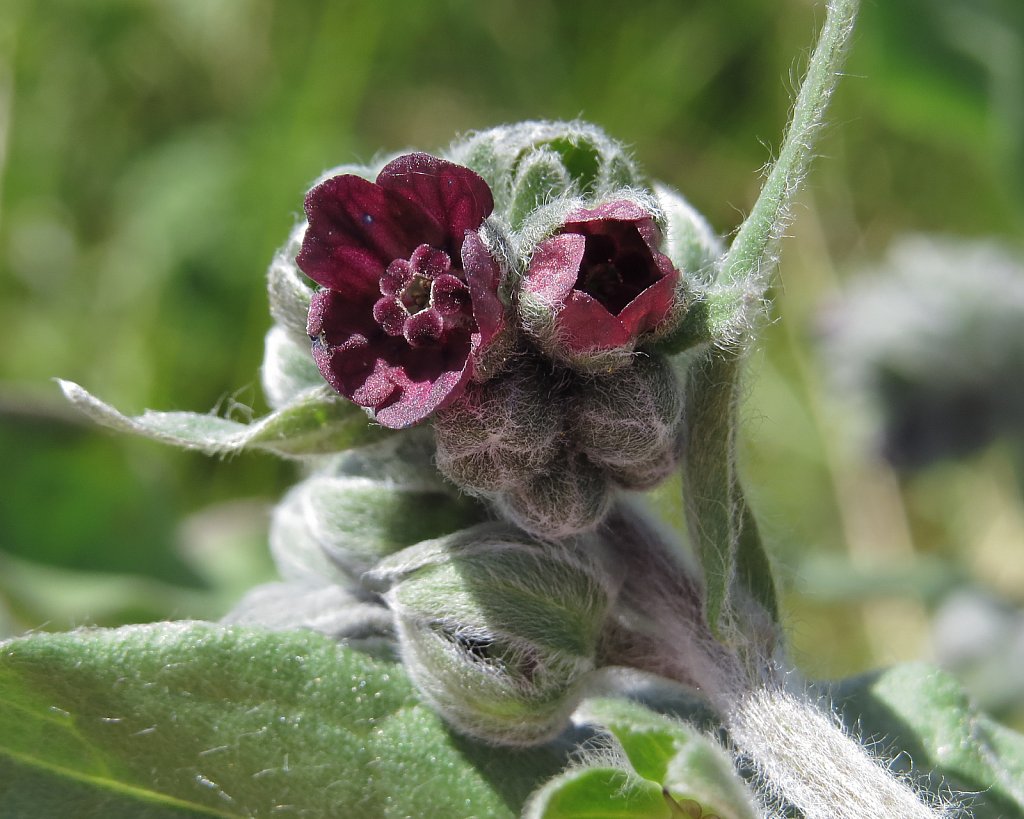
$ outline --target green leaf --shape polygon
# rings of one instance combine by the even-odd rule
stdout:
[[[723,749],[691,725],[624,699],[595,699],[584,702],[577,715],[600,725],[619,741],[630,765],[637,775],[666,789],[677,802],[697,802],[706,812],[715,814],[724,819],[753,819],[757,816],[748,788],[737,774],[729,757]]]
[[[305,224],[301,223],[294,228],[284,246],[277,251],[268,269],[267,278],[268,299],[270,311],[278,327],[299,343],[305,343],[308,350],[308,336],[306,332],[306,323],[314,285],[298,268],[295,261],[305,233]]]
[[[323,378],[313,359],[308,338],[304,343],[295,339],[285,328],[275,324],[268,332],[265,339],[265,349],[263,363],[261,367],[261,383],[269,405],[276,410],[285,407],[299,395],[318,386],[323,386]]]
[[[621,769],[601,766],[577,768],[569,770],[550,781],[532,797],[523,815],[525,819],[672,819],[672,814],[660,786]]]
[[[444,483],[433,466],[433,441],[430,429],[421,429],[391,436],[377,446],[346,452],[292,488],[273,512],[270,535],[271,551],[279,571],[285,579],[312,579],[349,585],[358,584],[360,576],[385,557],[415,543],[445,535],[486,519],[486,508]]]
[[[664,212],[666,253],[689,281],[707,284],[715,279],[715,261],[725,252],[721,241],[701,214],[677,191],[667,186],[655,183],[654,190],[659,204]]]
[[[289,502],[301,504],[309,527],[320,545],[335,564],[356,577],[369,570],[380,560],[406,547],[422,541],[437,538],[481,521],[484,516],[483,510],[464,496],[455,495],[442,486],[403,485],[388,481],[348,476],[316,475],[299,484],[290,493]]]
[[[0,781],[5,796],[1,816],[266,816],[287,811],[312,817],[516,816],[527,794],[562,767],[565,753],[555,745],[518,753],[484,746],[451,734],[432,710],[420,703],[399,663],[369,657],[309,631],[280,633],[186,622],[26,637],[0,644]],[[94,814],[83,813],[83,805],[112,805]]]
[[[976,710],[952,675],[922,664],[910,664],[843,681],[832,690],[845,723],[860,736],[875,742],[893,762],[894,769],[920,776],[929,774],[926,782],[933,793],[949,795],[951,789],[967,797],[974,819],[1019,819],[1024,816],[1024,737],[996,723]]]
[[[421,542],[385,559],[366,576],[368,586],[387,589],[385,599],[396,617],[403,662],[422,693],[450,722],[468,734],[501,744],[535,745],[563,732],[594,668],[598,637],[616,585],[587,544],[527,541],[522,531],[501,523],[486,523],[434,540]]]
[[[371,423],[361,409],[337,395],[325,386],[314,388],[303,393],[288,405],[250,424],[244,424],[214,415],[185,412],[159,412],[148,410],[141,416],[129,417],[101,401],[73,382],[57,380],[68,400],[95,421],[118,431],[128,432],[166,443],[211,454],[231,454],[251,449],[268,451],[283,457],[298,457],[336,452],[380,440],[389,432]]]

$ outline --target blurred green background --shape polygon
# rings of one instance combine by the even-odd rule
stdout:
[[[299,215],[305,187],[326,167],[404,148],[441,149],[458,133],[523,118],[586,118],[631,145],[651,175],[681,189],[723,235],[733,230],[758,193],[760,170],[780,141],[794,90],[824,14],[813,0],[635,0],[631,3],[505,2],[272,2],[268,0],[6,0],[0,17],[0,634],[173,617],[217,617],[249,586],[272,574],[265,543],[266,510],[295,477],[292,467],[258,455],[222,461],[106,433],[83,422],[64,405],[52,377],[73,379],[125,411],[219,408],[237,418],[264,411],[257,375],[268,318],[263,271]],[[1019,724],[1024,683],[1024,502],[1019,467],[1005,443],[904,476],[891,470],[856,431],[866,423],[836,395],[815,344],[815,314],[860,264],[877,259],[893,238],[912,231],[999,238],[1020,248],[1024,227],[1024,6],[1017,0],[895,0],[867,3],[817,160],[784,249],[773,324],[751,361],[743,458],[756,505],[782,572],[795,658],[810,675],[830,678],[901,660],[936,657],[936,615],[958,594],[983,603],[1018,650],[961,663],[956,669],[987,705]]]

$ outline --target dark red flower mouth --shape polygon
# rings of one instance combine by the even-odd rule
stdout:
[[[625,200],[572,212],[556,235],[540,243],[532,258],[523,289],[552,312],[559,344],[572,353],[627,347],[643,334],[652,330],[667,317],[674,303],[676,287],[680,275],[669,259],[658,251],[659,233],[652,217],[637,204]]]
[[[309,191],[305,205],[309,224],[296,262],[302,270],[324,288],[313,296],[307,328],[313,344],[313,355],[324,377],[337,391],[372,411],[382,425],[398,429],[419,422],[458,396],[473,373],[474,361],[505,323],[497,291],[499,271],[476,232],[494,207],[488,185],[471,170],[425,154],[409,154],[388,163],[373,183],[352,174],[332,177]]]

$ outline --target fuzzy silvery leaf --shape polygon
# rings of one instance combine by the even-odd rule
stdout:
[[[291,489],[273,511],[270,533],[271,552],[281,577],[291,581],[326,583],[357,587],[360,575],[385,556],[420,541],[444,535],[483,520],[485,512],[477,502],[457,493],[441,479],[433,465],[434,451],[430,429],[418,429],[389,437],[373,446],[348,451],[328,460],[315,472]]]
[[[598,561],[593,543],[589,550],[569,544],[541,544],[528,541],[523,533],[502,524],[483,524],[437,540],[421,543],[387,558],[368,575],[372,583],[386,590],[385,598],[397,619],[402,654],[407,670],[427,700],[460,731],[502,745],[534,745],[563,732],[588,676],[594,670],[596,645],[606,611],[614,595],[615,583]]]
[[[380,603],[363,600],[341,586],[300,581],[268,583],[251,589],[221,620],[221,624],[251,627],[260,627],[276,631],[307,629],[323,634],[336,640],[359,641],[361,646],[368,641],[384,642],[393,639],[393,620],[390,612]]]
[[[388,432],[372,424],[362,410],[338,396],[325,386],[307,390],[286,406],[249,424],[245,424],[210,414],[147,411],[140,416],[130,417],[101,401],[73,382],[58,380],[69,401],[96,422],[121,432],[128,432],[165,443],[210,454],[227,455],[249,450],[262,450],[284,457],[300,458],[304,456],[325,454],[367,444],[382,438]]]
[[[314,286],[297,267],[295,259],[300,249],[306,226],[303,222],[294,228],[284,246],[276,252],[267,273],[268,300],[271,314],[277,324],[284,330],[299,344],[305,343],[308,350],[308,337],[306,333],[307,317]]]
[[[308,337],[298,341],[282,326],[276,324],[268,332],[265,339],[264,359],[261,368],[261,382],[267,402],[273,409],[282,409],[303,393],[325,383],[312,357]]]
[[[664,185],[655,182],[654,189],[657,201],[662,211],[664,222],[665,253],[679,269],[685,278],[697,285],[706,285],[714,281],[716,273],[715,266],[725,249],[721,240],[701,214],[677,191]]]
[[[4,816],[203,817],[269,816],[287,812],[318,817],[482,816],[507,819],[517,816],[527,795],[564,765],[564,750],[553,746],[512,753],[452,735],[432,710],[421,703],[400,664],[370,657],[310,631],[280,632],[184,622],[56,634],[37,634],[0,644],[0,789]]]
[[[977,710],[952,675],[922,664],[909,664],[843,681],[830,691],[846,724],[859,735],[869,739],[892,761],[894,769],[920,782],[938,798],[948,800],[955,796],[968,805],[973,819],[1007,819],[1024,816],[1024,736],[1001,725]]]
[[[271,533],[271,549],[280,570],[285,577],[319,576],[334,582],[357,584],[360,576],[385,557],[415,543],[444,535],[480,521],[483,515],[480,507],[467,498],[456,495],[439,485],[405,484],[359,476],[328,474],[314,474],[295,486],[275,512]]]

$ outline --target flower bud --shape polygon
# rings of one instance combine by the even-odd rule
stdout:
[[[649,202],[632,197],[616,199],[595,207],[570,210],[554,234],[540,242],[534,250],[520,292],[519,306],[523,328],[549,356],[578,370],[590,372],[607,371],[627,365],[638,342],[661,331],[666,320],[685,312],[686,299],[679,272],[659,249],[661,237]]]
[[[477,503],[454,493],[435,474],[417,465],[429,459],[429,452],[424,452],[420,440],[387,441],[370,455],[355,452],[340,458],[333,468],[318,472],[295,486],[274,511],[270,534],[271,552],[282,576],[288,580],[318,580],[357,588],[361,575],[383,558],[414,543],[439,536],[479,521],[484,513]]]
[[[520,163],[512,186],[508,217],[513,228],[519,228],[530,214],[571,188],[571,178],[560,157],[554,150],[540,149],[528,153]]]
[[[439,539],[418,544],[386,559],[368,577],[388,589],[384,598],[396,616],[404,665],[423,695],[457,730],[495,744],[527,746],[544,742],[561,733],[580,698],[588,675],[594,670],[597,639],[615,592],[615,584],[599,562],[597,550],[524,541],[522,534],[503,524],[484,524]]]
[[[507,520],[540,538],[558,540],[592,530],[604,519],[613,501],[613,490],[608,478],[601,470],[580,455],[563,452],[558,455],[549,470],[516,487],[509,488],[495,499],[497,508]]]
[[[466,492],[473,494],[490,494],[522,485],[545,470],[558,453],[557,442],[564,426],[564,418],[557,401],[552,399],[551,389],[542,370],[524,361],[505,374],[483,384],[469,384],[461,398],[435,416],[434,427],[437,445],[436,464],[442,473]]]
[[[683,418],[683,399],[681,385],[670,364],[663,356],[639,356],[631,365],[608,376],[598,376],[580,381],[570,422],[576,444],[588,460],[602,468],[616,483],[628,489],[641,490],[655,486],[675,470],[681,453]]]
[[[602,196],[627,188],[643,188],[643,179],[622,144],[608,137],[600,128],[580,121],[564,122],[532,121],[477,132],[453,144],[449,150],[450,158],[476,171],[491,185],[499,212],[508,209],[522,218],[528,211],[531,199],[539,205],[536,195],[527,190],[540,191],[525,181],[544,177],[551,182],[550,198],[585,194]],[[538,153],[543,155],[543,174],[535,166]]]
[[[715,277],[715,262],[723,254],[725,249],[721,241],[704,218],[680,193],[669,187],[655,183],[654,190],[658,204],[664,216],[665,253],[689,281],[703,285],[711,284]]]

